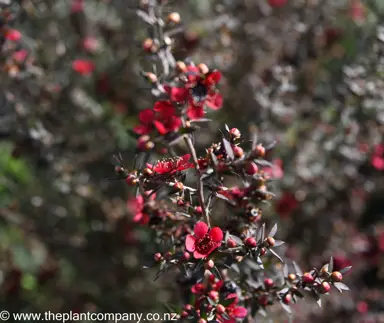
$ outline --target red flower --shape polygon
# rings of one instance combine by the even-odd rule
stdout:
[[[164,160],[159,162],[155,165],[154,166],[149,164],[146,165],[155,172],[159,174],[169,174],[171,175],[177,172],[194,167],[193,163],[189,163],[189,160],[191,156],[190,154],[186,154],[186,155],[177,158]]]
[[[287,217],[297,208],[298,204],[298,202],[295,197],[291,192],[285,192],[276,204],[275,208],[276,208],[277,213],[282,217]]]
[[[271,178],[278,179],[283,177],[284,176],[284,172],[282,167],[283,165],[283,163],[281,159],[276,159],[271,163],[273,163],[273,167],[267,167],[263,169],[263,172],[270,176]]]
[[[16,41],[20,40],[22,35],[21,35],[20,31],[19,31],[15,29],[10,29],[5,32],[5,38],[8,40],[12,41]]]
[[[28,55],[28,51],[24,49],[20,49],[22,50],[17,51],[12,54],[12,58],[17,62],[21,63],[24,62]]]
[[[188,235],[186,238],[185,245],[188,252],[193,252],[195,258],[198,259],[205,258],[217,248],[221,245],[223,237],[223,232],[219,227],[215,227],[210,230],[205,222],[198,222],[194,228],[194,235]]]
[[[180,88],[176,87],[165,86],[164,88],[169,95],[171,100],[175,102],[182,103],[188,102],[187,116],[191,119],[197,119],[204,116],[204,105],[211,109],[216,110],[221,108],[223,101],[221,94],[217,93],[215,89],[216,85],[221,79],[221,73],[218,71],[213,71],[203,75],[196,66],[190,65],[184,74],[186,78],[182,79],[185,83],[185,87]]]
[[[72,66],[73,70],[82,75],[90,75],[93,71],[95,69],[95,65],[92,61],[83,59],[78,59],[74,61],[73,60]]]
[[[248,313],[247,309],[245,307],[237,306],[238,300],[238,295],[234,293],[227,295],[226,299],[234,299],[234,301],[229,305],[225,308],[225,312],[229,317],[231,319],[225,319],[219,314],[218,313],[217,318],[220,322],[227,323],[236,323],[236,319],[242,319],[246,317]]]
[[[135,133],[142,135],[150,133],[155,127],[161,136],[173,131],[177,131],[181,127],[182,123],[180,117],[176,116],[176,112],[175,108],[170,101],[159,101],[155,103],[155,104],[153,109],[146,109],[140,112],[139,119],[141,124],[135,127],[134,130]]]
[[[378,170],[384,170],[384,145],[382,144],[380,145],[376,145],[372,156],[371,161],[372,166]]]
[[[145,225],[149,222],[150,218],[149,214],[145,211],[145,206],[146,202],[142,195],[138,195],[135,199],[127,201],[127,206],[130,212],[134,213],[133,222]],[[156,198],[156,194],[152,194],[150,198],[150,200],[154,200]]]
[[[282,7],[287,4],[288,0],[268,0],[270,6],[275,8],[279,8]]]

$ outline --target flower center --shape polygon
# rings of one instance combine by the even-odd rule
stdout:
[[[192,97],[193,95],[193,100],[197,103],[199,103],[205,100],[208,93],[207,89],[205,85],[199,82],[199,83],[195,84],[197,85],[191,89]]]
[[[198,240],[196,246],[196,250],[201,254],[205,254],[211,250],[214,246],[215,245],[211,238],[207,233],[204,237]]]

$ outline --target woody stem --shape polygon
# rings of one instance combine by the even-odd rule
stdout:
[[[204,198],[204,192],[203,183],[199,166],[195,148],[194,147],[191,139],[189,135],[185,135],[184,139],[192,156],[193,162],[195,167],[195,171],[197,176],[197,194],[200,206],[201,206],[204,218],[206,223],[207,223],[208,227],[210,227],[210,221],[207,209],[206,208]]]

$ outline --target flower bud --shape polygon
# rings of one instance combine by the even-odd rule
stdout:
[[[216,307],[216,312],[219,314],[223,314],[226,310],[224,306],[220,304],[219,303]]]
[[[125,180],[128,185],[131,186],[136,186],[138,184],[138,180],[135,175],[131,174],[129,174]]]
[[[275,244],[275,239],[273,237],[269,237],[265,240],[266,243],[269,247],[273,247]]]
[[[250,162],[246,164],[245,169],[247,174],[249,175],[253,175],[257,173],[258,171],[258,167],[254,162]]]
[[[328,282],[324,281],[321,284],[321,292],[324,293],[324,294],[329,292],[331,288],[330,284]]]
[[[190,257],[190,253],[186,252],[184,252],[182,258],[183,261],[189,261],[191,256]]]
[[[156,262],[160,262],[161,261],[163,257],[162,257],[161,253],[157,253],[154,255],[154,259]]]
[[[264,306],[268,305],[268,297],[265,295],[261,295],[263,296],[259,297],[258,302],[260,305]]]
[[[233,149],[234,156],[237,158],[239,158],[243,157],[244,153],[244,152],[242,148],[238,146],[234,146]]]
[[[142,44],[143,50],[147,52],[151,52],[153,47],[154,43],[153,39],[149,38],[148,38],[144,40]]]
[[[292,299],[292,295],[290,294],[286,294],[283,298],[283,303],[287,305],[289,305],[291,303]]]
[[[207,74],[209,71],[209,69],[207,65],[203,63],[201,63],[197,66],[200,72],[200,73],[205,74]]]
[[[314,277],[309,273],[307,272],[303,274],[302,279],[303,283],[309,284],[313,283],[314,279]]]
[[[264,284],[267,289],[269,289],[269,288],[273,287],[274,283],[274,282],[271,278],[268,278],[264,279]]]
[[[207,261],[204,265],[205,269],[210,270],[214,268],[215,266],[214,261],[211,259]]]
[[[295,280],[296,279],[296,275],[292,273],[291,272],[288,276],[288,278],[291,282]]]
[[[177,71],[181,73],[185,72],[187,68],[186,64],[182,61],[177,61],[176,66]]]
[[[227,242],[227,247],[230,248],[234,248],[238,245],[237,244],[233,239],[228,239]]]
[[[168,15],[167,20],[169,23],[178,24],[180,23],[181,19],[180,14],[177,12],[173,12]]]
[[[239,129],[235,128],[231,128],[233,129],[230,129],[229,133],[231,137],[235,139],[239,139],[241,136],[241,131],[240,133]]]
[[[257,158],[261,157],[262,159],[265,155],[265,151],[266,152],[265,148],[260,144],[258,144],[254,149],[252,152],[252,157]]]
[[[246,238],[244,242],[247,247],[253,248],[257,246],[257,242],[255,238],[251,237],[247,237],[249,238]]]
[[[183,183],[181,182],[175,182],[173,186],[174,189],[178,191],[182,191],[184,187]]]
[[[343,276],[340,272],[336,271],[334,271],[331,275],[332,281],[337,282],[338,282],[342,281],[343,277]]]
[[[143,174],[147,176],[151,176],[153,173],[153,172],[150,168],[146,168],[143,170]]]
[[[207,323],[207,321],[205,319],[201,318],[200,318],[198,322],[199,323]]]
[[[213,290],[208,293],[208,297],[212,299],[213,300],[218,300],[219,298],[219,293],[216,291]]]
[[[147,73],[144,73],[145,78],[150,82],[152,83],[156,83],[157,81],[158,80],[156,75],[155,74],[150,72],[145,72]]]
[[[195,212],[199,213],[200,215],[202,212],[202,207],[200,206],[196,206],[195,208]]]
[[[265,255],[267,250],[265,248],[261,248],[260,251],[260,256],[264,256]]]

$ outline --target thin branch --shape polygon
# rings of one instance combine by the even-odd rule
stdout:
[[[185,135],[184,139],[187,145],[192,156],[193,162],[194,164],[197,177],[197,185],[198,197],[199,203],[202,209],[203,215],[208,226],[209,228],[210,226],[210,221],[209,216],[207,210],[205,206],[204,195],[203,183],[199,166],[195,148],[194,147],[190,135]]]

